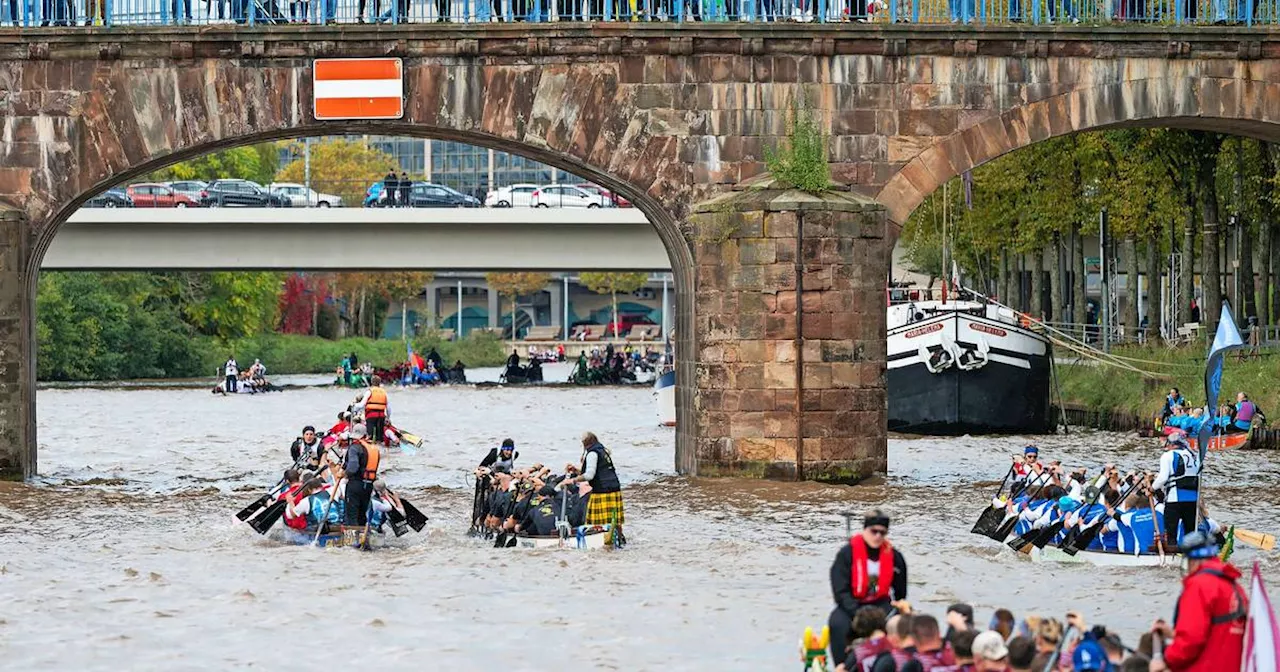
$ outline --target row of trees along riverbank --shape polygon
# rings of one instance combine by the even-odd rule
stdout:
[[[1204,132],[1161,129],[1128,129],[1078,134],[1031,145],[972,170],[970,185],[961,177],[929,196],[908,221],[902,239],[908,261],[917,271],[933,278],[949,277],[949,269],[943,269],[944,212],[947,248],[972,285],[1032,315],[1059,323],[1086,324],[1086,302],[1072,299],[1085,295],[1085,237],[1099,235],[1099,212],[1107,210],[1109,235],[1118,247],[1117,272],[1158,280],[1144,283],[1150,338],[1158,338],[1162,306],[1161,283],[1169,278],[1170,253],[1180,255],[1183,271],[1178,278],[1177,325],[1193,322],[1191,303],[1198,274],[1204,324],[1213,334],[1222,297],[1230,298],[1241,321],[1254,315],[1263,326],[1280,320],[1280,293],[1276,286],[1280,268],[1280,145]],[[1126,338],[1135,338],[1140,324],[1137,301],[1131,301],[1113,323],[1124,326]]]

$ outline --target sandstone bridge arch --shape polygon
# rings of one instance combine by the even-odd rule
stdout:
[[[1083,130],[1126,124],[1179,124],[1271,136],[1280,107],[1280,37],[1259,29],[1027,27],[784,25],[614,25],[510,25],[203,28],[124,28],[79,32],[31,30],[6,34],[0,42],[0,372],[0,473],[24,476],[35,472],[34,291],[42,255],[69,213],[97,190],[166,164],[221,147],[268,139],[351,132],[452,139],[529,156],[616,189],[646,212],[670,254],[677,281],[680,378],[677,466],[684,473],[796,474],[804,464],[808,475],[851,481],[886,469],[883,283],[899,225],[929,192],[955,174],[1031,142]],[[837,215],[800,222],[786,214],[703,235],[693,205],[762,172],[765,150],[785,135],[790,105],[806,99],[828,132],[833,175],[863,201],[856,226],[844,226]],[[312,58],[389,55],[405,59],[406,115],[397,122],[316,123],[310,112]]]

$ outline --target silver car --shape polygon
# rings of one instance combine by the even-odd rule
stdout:
[[[296,183],[271,183],[268,188],[270,192],[289,199],[293,207],[343,207],[342,197],[336,195],[320,193]]]

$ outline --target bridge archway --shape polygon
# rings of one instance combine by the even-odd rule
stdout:
[[[935,139],[902,165],[876,194],[876,199],[887,207],[895,238],[912,212],[930,195],[946,182],[996,158],[1038,142],[1082,132],[1139,127],[1213,131],[1271,141],[1280,140],[1280,112],[1267,103],[1276,84],[1252,79],[1243,70],[1178,76],[1171,83],[1167,77],[1146,77],[1077,88],[991,113],[980,121]]]
[[[645,214],[668,253],[673,275],[676,309],[673,318],[674,342],[678,352],[693,352],[696,333],[692,319],[693,307],[692,290],[694,264],[691,250],[680,229],[672,203],[666,203],[630,179],[591,164],[572,154],[478,132],[428,126],[401,121],[352,122],[302,123],[255,132],[234,132],[227,136],[175,146],[171,152],[141,157],[111,174],[100,175],[55,209],[50,209],[45,224],[37,229],[25,268],[25,289],[28,314],[27,327],[31,345],[28,353],[29,371],[35,372],[35,300],[41,262],[64,222],[87,200],[106,189],[117,186],[170,165],[224,149],[266,142],[319,136],[372,135],[455,141],[529,158],[589,180],[624,197]],[[693,432],[681,430],[692,423],[691,417],[694,395],[687,381],[677,385],[676,467],[683,473],[696,473],[697,465],[692,443]],[[33,389],[27,419],[31,439],[22,467],[26,477],[35,474],[37,463],[34,426],[36,415]],[[677,359],[677,380],[694,380],[692,358]],[[13,211],[15,221],[21,214],[20,209]],[[584,259],[584,267],[590,267],[589,259]],[[529,311],[521,306],[522,315]]]

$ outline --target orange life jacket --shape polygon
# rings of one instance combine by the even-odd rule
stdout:
[[[377,471],[380,461],[380,451],[377,444],[369,441],[360,441],[367,453],[367,457],[366,468],[362,474],[362,478],[367,481],[374,481],[377,477]]]
[[[365,418],[376,418],[385,417],[388,401],[386,392],[381,387],[373,387],[370,390],[368,399],[365,404]]]
[[[889,597],[894,575],[894,554],[891,544],[886,540],[879,549],[879,573],[875,590],[871,592],[871,578],[868,568],[868,549],[862,536],[858,534],[849,539],[852,552],[851,575],[851,591],[854,598],[860,602],[866,603],[879,602]]]

